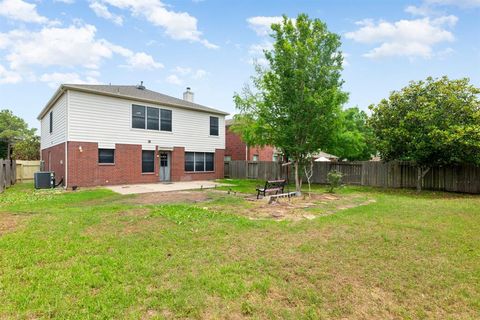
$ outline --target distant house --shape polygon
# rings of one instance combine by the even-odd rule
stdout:
[[[249,146],[243,141],[239,135],[231,131],[230,127],[233,123],[233,119],[229,119],[225,121],[226,142],[225,147],[225,161],[236,160],[259,161],[281,161],[281,154],[275,147],[271,146],[258,147],[256,146]]]
[[[313,155],[313,158],[315,162],[323,162],[338,161],[339,157],[329,154],[321,151]]]
[[[219,110],[193,103],[193,94],[188,87],[183,99],[179,99],[146,89],[143,85],[137,86],[63,84],[56,92],[37,117],[41,122],[41,156],[45,163],[45,170],[55,171],[57,182],[63,179],[64,186],[91,186],[117,184],[148,183],[160,181],[203,180],[223,177],[225,146],[225,131],[224,120],[227,113]]]

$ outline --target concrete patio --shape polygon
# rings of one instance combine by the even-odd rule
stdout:
[[[187,190],[200,189],[209,189],[214,188],[220,186],[227,186],[227,184],[218,183],[213,181],[188,181],[184,182],[160,183],[144,184],[116,185],[117,186],[107,186],[107,188],[113,191],[123,195],[134,194],[149,193],[158,192],[166,192]]]

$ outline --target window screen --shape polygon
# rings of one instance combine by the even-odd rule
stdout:
[[[145,128],[145,113],[146,111],[144,106],[132,105],[132,128],[146,129]]]
[[[210,135],[217,136],[219,135],[218,125],[219,121],[218,117],[210,117]]]
[[[150,173],[154,172],[154,161],[155,151],[146,150],[142,150],[142,173]]]
[[[113,164],[114,162],[114,158],[115,150],[113,149],[98,149],[98,163],[109,164]]]

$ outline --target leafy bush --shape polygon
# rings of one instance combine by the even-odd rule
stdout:
[[[337,188],[341,187],[341,185],[343,174],[340,172],[336,170],[331,170],[327,175],[327,181],[329,185],[329,187],[328,192],[333,193],[335,188]]]

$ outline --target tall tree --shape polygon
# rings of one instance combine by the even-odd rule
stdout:
[[[20,141],[15,143],[13,147],[13,151],[12,158],[18,160],[40,160],[40,137],[35,135],[27,137]]]
[[[352,161],[369,160],[376,152],[373,142],[373,130],[367,125],[368,115],[357,107],[347,109],[342,112],[341,121],[341,129],[338,133],[336,142],[331,149],[327,150],[328,152],[337,156],[341,159],[344,159]]]
[[[12,111],[5,109],[0,111],[0,139],[6,146],[4,154],[0,155],[0,158],[10,158],[10,150],[11,146],[15,141],[19,141],[25,139],[25,138],[34,136],[36,130],[35,128],[29,129],[27,123],[23,119],[19,117],[14,115]]]
[[[247,85],[241,93],[235,93],[234,100],[240,114],[236,117],[237,123],[235,130],[241,133],[244,140],[251,145],[273,145],[278,148],[292,160],[294,164],[296,191],[301,193],[301,168],[307,164],[309,156],[321,149],[329,149],[334,141],[336,132],[339,127],[339,114],[342,106],[349,97],[341,88],[343,83],[341,76],[343,57],[340,49],[341,43],[338,35],[329,31],[325,23],[318,19],[310,20],[306,14],[300,14],[294,21],[284,16],[282,23],[272,25],[273,49],[263,51],[268,65],[264,67],[256,65],[256,74],[253,78],[254,91]]]
[[[381,101],[378,105],[370,107],[373,112],[370,122],[375,135],[376,145],[382,159],[386,161],[395,160],[404,160],[413,161],[418,167],[417,190],[421,190],[424,177],[433,166],[468,163],[480,164],[480,89],[471,85],[468,79],[451,80],[446,77],[436,79],[429,77],[424,81],[412,82],[406,87],[398,91],[392,92],[389,98]]]

